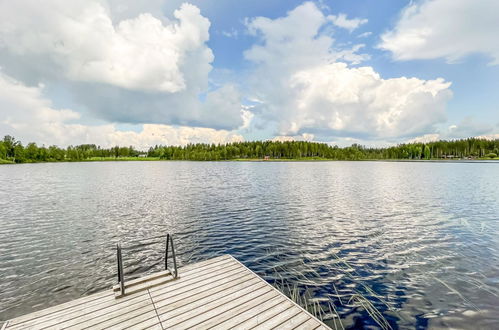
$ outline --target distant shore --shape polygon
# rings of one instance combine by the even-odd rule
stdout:
[[[491,158],[469,159],[419,159],[361,159],[357,160],[329,159],[309,159],[305,158],[291,159],[267,159],[269,160],[261,159],[236,159],[228,160],[226,161],[247,162],[310,162],[341,161],[364,162],[368,161],[385,162],[445,162],[464,163],[468,163],[490,161],[494,162],[499,161],[499,157],[497,158]]]
[[[273,141],[269,140],[259,141],[237,142],[222,144],[215,144],[199,143],[180,146],[170,145],[159,145],[151,146],[147,151],[135,149],[133,146],[104,148],[94,144],[85,144],[61,148],[55,145],[47,147],[44,145],[40,146],[33,142],[29,143],[25,146],[13,137],[7,135],[0,142],[0,159],[5,163],[67,162],[92,161],[156,161],[171,160],[204,161],[293,162],[354,161],[449,161],[466,162],[470,161],[499,159],[499,139],[491,140],[472,138],[448,141],[443,140],[425,143],[419,143],[401,144],[383,148],[367,147],[357,144],[353,144],[348,147],[339,147],[325,143],[305,141]]]
[[[487,161],[492,163],[499,162],[499,157],[495,158],[463,159],[420,159],[372,159],[350,160],[337,159],[315,158],[273,158],[269,159],[255,158],[242,158],[222,160],[176,160],[162,159],[158,157],[94,157],[89,159],[79,160],[45,161],[18,163],[12,161],[0,159],[0,165],[14,165],[25,164],[48,163],[68,163],[91,162],[129,162],[133,161],[144,162],[154,161],[169,162],[189,161],[192,162],[336,162],[340,161],[363,162],[369,161],[380,162],[402,162],[433,163],[473,163],[478,162],[482,163]]]

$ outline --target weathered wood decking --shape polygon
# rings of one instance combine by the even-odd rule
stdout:
[[[170,281],[164,274],[155,274],[138,280],[134,283],[126,283],[130,287],[125,297],[115,298],[115,289],[85,297],[10,320],[4,325],[6,329],[42,329],[49,328],[64,329],[68,328],[81,329],[85,328],[96,329],[112,328],[117,329],[207,329],[211,328],[220,329],[236,328],[241,329],[328,329],[325,325],[297,305],[230,255],[227,255],[179,268],[179,278]]]

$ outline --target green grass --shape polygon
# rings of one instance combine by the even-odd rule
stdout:
[[[267,160],[260,158],[241,158],[231,159],[228,161],[250,161],[257,162],[261,161],[274,162],[283,162],[304,161],[334,161],[334,159],[330,159],[318,157],[304,157],[302,158],[271,158]]]
[[[161,159],[158,157],[116,157],[118,158],[112,157],[94,157],[82,160],[83,161],[133,161],[158,161]]]
[[[38,161],[28,160],[23,163],[40,163],[63,162],[83,162],[106,161],[158,161],[162,160],[158,157],[103,157],[93,157],[88,159],[76,160],[64,160],[60,161],[54,160],[42,161]],[[15,164],[15,162],[8,160],[0,159],[0,164]]]

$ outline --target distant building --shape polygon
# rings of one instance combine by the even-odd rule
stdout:
[[[265,157],[264,155],[264,160],[269,160],[270,158],[270,156],[266,155]]]

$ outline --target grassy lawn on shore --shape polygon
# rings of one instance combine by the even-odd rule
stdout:
[[[81,161],[157,161],[162,160],[158,157],[92,157]]]
[[[330,159],[318,157],[308,157],[304,158],[272,158],[268,159],[258,158],[239,158],[228,160],[231,161],[252,161],[257,162],[261,161],[278,162],[299,161],[332,161],[335,159]]]

